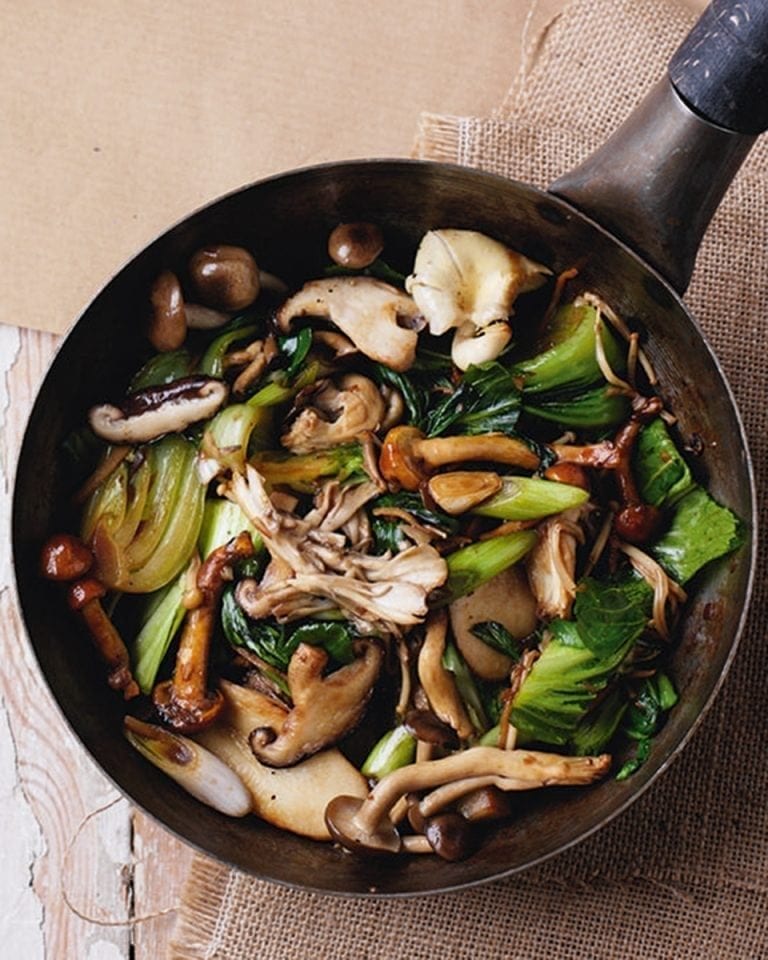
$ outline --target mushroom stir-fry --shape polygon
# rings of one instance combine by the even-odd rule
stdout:
[[[292,292],[240,246],[214,246],[196,251],[183,272],[162,271],[148,292],[150,356],[121,397],[93,408],[71,449],[95,451],[76,494],[80,530],[53,536],[42,548],[42,575],[66,584],[68,601],[107,666],[109,684],[128,701],[124,734],[136,749],[198,799],[233,817],[253,813],[276,826],[318,840],[332,839],[351,851],[428,852],[459,860],[477,848],[481,822],[514,816],[510,793],[628,776],[642,764],[677,695],[666,667],[676,616],[688,585],[703,566],[739,546],[743,524],[696,481],[674,438],[674,417],[653,390],[655,377],[637,336],[596,294],[579,288],[575,269],[559,275],[479,232],[435,229],[422,238],[406,278],[382,260],[386,238],[375,224],[339,224],[328,237],[329,269]]]

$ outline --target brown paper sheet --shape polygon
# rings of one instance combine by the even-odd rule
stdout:
[[[129,258],[180,217],[229,190],[278,171],[335,159],[408,155],[420,110],[483,115],[500,102],[516,69],[524,23],[532,36],[563,4],[564,0],[425,0],[417,4],[396,0],[384,4],[269,0],[234,2],[106,0],[74,6],[67,0],[0,1],[0,262],[3,266],[0,322],[63,333],[106,281]]]
[[[751,619],[735,663],[719,697],[682,757],[633,807],[594,836],[547,863],[503,882],[440,897],[378,902],[327,898],[266,884],[198,857],[187,885],[172,960],[334,958],[437,957],[521,960],[544,956],[553,960],[614,960],[619,957],[649,960],[761,960],[767,956],[768,856],[767,771],[762,759],[768,732],[765,698],[767,579],[763,553]],[[690,20],[678,10],[650,0],[575,0],[537,48],[537,58],[523,85],[491,119],[425,116],[419,142],[421,155],[475,165],[544,185],[584,156],[631,106],[660,69]],[[728,195],[704,243],[688,299],[726,367],[745,418],[760,486],[768,479],[768,423],[764,385],[768,369],[765,351],[744,348],[765,338],[764,298],[768,285],[768,144],[764,143],[753,154]],[[764,505],[760,523],[768,523]]]

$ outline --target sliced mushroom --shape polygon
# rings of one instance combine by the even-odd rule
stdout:
[[[427,320],[431,334],[438,336],[455,327],[452,355],[455,364],[461,369],[497,357],[512,337],[508,322],[514,302],[519,294],[533,290],[542,284],[551,271],[479,232],[454,229],[440,229],[426,233],[417,251],[413,273],[406,281],[406,287]]]
[[[343,376],[336,382],[330,380],[321,382],[305,400],[306,404],[281,438],[281,444],[294,453],[302,454],[327,448],[354,440],[365,431],[376,432],[385,418],[385,402],[376,384],[366,377],[354,372]]]
[[[418,333],[400,324],[408,322],[414,323],[420,315],[419,309],[411,298],[395,287],[378,280],[366,277],[341,277],[332,279],[310,281],[297,293],[286,301],[277,313],[277,322],[282,332],[288,332],[294,319],[303,316],[327,318],[352,340],[358,350],[370,358],[402,373],[414,363]]]
[[[110,443],[119,444],[132,444],[148,442],[166,434],[183,431],[192,424],[212,416],[225,403],[228,393],[227,385],[218,379],[202,376],[192,376],[162,386],[148,388],[128,396],[121,406],[106,404],[93,407],[89,412],[89,423],[95,434]]]
[[[383,661],[383,651],[377,643],[360,643],[361,654],[352,662],[324,677],[323,672],[328,662],[328,654],[321,648],[301,643],[290,659],[287,675],[293,706],[279,729],[269,726],[259,727],[251,732],[249,742],[256,758],[267,765],[277,767],[290,766],[334,743],[357,726],[364,712]]]
[[[211,724],[224,706],[219,691],[208,691],[208,662],[218,604],[226,580],[232,578],[231,566],[235,561],[253,555],[253,545],[249,533],[243,532],[228,543],[213,550],[200,567],[196,578],[201,604],[187,612],[172,680],[157,684],[152,694],[155,706],[165,723],[178,731],[186,733],[198,731]]]
[[[485,471],[455,471],[431,477],[427,485],[428,494],[441,510],[453,516],[467,512],[501,490],[503,481],[497,473]]]
[[[417,664],[418,676],[431,708],[439,719],[450,725],[456,732],[460,739],[467,740],[473,735],[474,729],[459,694],[452,674],[443,666],[443,656],[446,644],[448,619],[444,610],[433,611],[428,618],[424,642],[419,653]]]
[[[499,623],[516,639],[521,639],[529,635],[537,626],[536,603],[523,571],[512,565],[479,587],[472,593],[455,600],[449,607],[451,628],[458,648],[472,671],[484,680],[503,680],[508,676],[514,662],[511,657],[493,648],[473,633],[473,628],[482,623],[491,621]]]
[[[611,757],[606,754],[590,757],[569,757],[528,750],[501,750],[495,747],[477,746],[441,759],[416,763],[398,769],[383,777],[363,801],[342,795],[331,801],[326,810],[325,819],[332,836],[346,848],[355,853],[384,852],[397,853],[402,847],[402,841],[389,816],[390,811],[400,798],[411,792],[419,792],[470,777],[500,776],[508,781],[510,789],[525,790],[554,785],[586,785],[604,776],[610,767]]]
[[[325,824],[324,813],[327,805],[340,791],[359,798],[365,797],[368,788],[367,783],[356,768],[336,749],[324,750],[289,768],[279,769],[261,764],[254,756],[247,742],[235,729],[220,721],[195,736],[199,742],[229,766],[241,779],[250,793],[253,812],[267,822],[277,827],[315,840],[326,841],[331,837]]]

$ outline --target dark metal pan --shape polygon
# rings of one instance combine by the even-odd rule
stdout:
[[[218,859],[263,878],[317,891],[350,894],[404,895],[453,889],[514,873],[569,847],[607,822],[643,792],[685,744],[717,690],[733,656],[749,601],[755,541],[702,578],[689,605],[673,667],[682,696],[643,769],[623,783],[609,781],[578,793],[538,798],[530,813],[499,829],[473,859],[460,863],[413,857],[388,864],[355,860],[329,845],[302,840],[254,820],[229,820],[202,806],[149,766],[127,744],[121,734],[121,702],[106,687],[86,640],[68,619],[58,592],[37,577],[37,554],[44,537],[70,523],[59,462],[59,443],[93,405],[127,382],[144,349],[142,325],[150,282],[162,267],[180,268],[199,245],[214,242],[239,243],[251,249],[262,266],[294,282],[315,275],[328,233],[339,221],[368,220],[383,225],[389,257],[406,265],[424,231],[441,225],[481,230],[559,271],[579,261],[583,286],[596,290],[648,337],[648,350],[660,378],[664,399],[677,414],[683,438],[700,437],[702,451],[695,467],[716,497],[754,525],[756,500],[744,428],[720,366],[679,296],[687,285],[699,240],[728,183],[759,132],[768,127],[768,6],[761,0],[715,0],[673,60],[669,74],[601,151],[546,192],[469,169],[408,161],[339,163],[291,173],[257,183],[209,205],[171,229],[124,267],[91,304],[66,338],[38,394],[20,454],[13,511],[13,540],[19,601],[39,666],[67,721],[101,768],[132,801],[186,841]]]

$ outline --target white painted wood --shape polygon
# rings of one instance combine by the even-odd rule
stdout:
[[[13,465],[30,405],[56,343],[53,336],[0,326],[0,619],[0,647],[3,667],[0,676],[0,821],[3,825],[0,857],[0,956],[31,960],[162,960],[170,936],[181,887],[192,852],[144,817],[136,814],[101,774],[63,723],[38,672],[13,598],[9,531]]]

